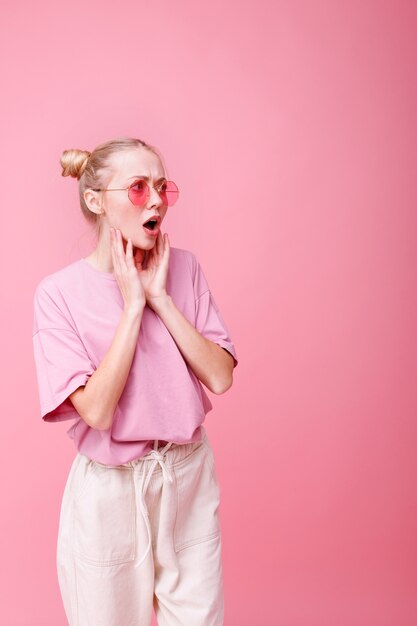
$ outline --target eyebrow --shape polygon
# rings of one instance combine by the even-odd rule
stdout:
[[[143,175],[138,175],[130,177],[126,180],[129,180],[137,178],[141,178],[147,180],[145,181],[149,181],[150,179],[150,177]],[[164,176],[157,179],[157,183],[158,182],[162,180],[166,180],[166,178]]]

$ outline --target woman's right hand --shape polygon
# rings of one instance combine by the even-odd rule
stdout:
[[[129,238],[127,243],[125,255],[122,238],[121,231],[110,227],[111,248],[113,263],[113,270],[125,303],[124,308],[142,311],[146,303],[146,296],[138,273],[142,268],[142,263],[144,259],[145,251],[138,251],[133,259],[133,247],[132,240]]]

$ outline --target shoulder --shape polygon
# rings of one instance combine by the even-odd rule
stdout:
[[[174,250],[173,259],[173,274],[176,274],[176,279],[179,279],[178,275],[182,273],[181,279],[186,273],[189,279],[190,280],[185,281],[193,292],[195,298],[198,298],[205,293],[209,291],[209,285],[205,274],[196,253],[188,249],[178,248],[171,248],[171,251]]]
[[[183,270],[188,270],[194,278],[198,265],[198,261],[195,253],[188,249],[171,246],[170,249],[170,261],[173,265],[178,267],[178,268],[182,267]]]
[[[35,302],[40,300],[45,301],[56,302],[62,299],[62,294],[66,287],[74,282],[74,279],[78,277],[79,261],[74,261],[66,266],[55,271],[41,278],[35,286],[33,294]]]

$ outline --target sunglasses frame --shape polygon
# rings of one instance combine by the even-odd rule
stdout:
[[[128,190],[128,196],[130,200],[134,206],[144,206],[144,205],[149,197],[150,186],[145,179],[138,178],[127,187],[125,188],[117,188],[97,189],[93,189],[93,191],[124,191]],[[144,182],[148,188],[148,192],[144,204],[142,205],[135,204],[132,200],[130,196],[130,189],[139,181]],[[165,180],[162,184],[171,183],[176,187],[177,191],[177,195],[172,205],[167,204],[168,208],[177,202],[179,195],[179,191],[178,187],[174,181],[169,180]],[[152,185],[153,189],[155,189],[161,198],[161,193]]]

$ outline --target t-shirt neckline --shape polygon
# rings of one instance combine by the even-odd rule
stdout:
[[[116,278],[113,273],[109,272],[104,272],[92,266],[89,262],[85,257],[81,257],[80,261],[86,268],[97,276],[115,282],[117,282]]]

